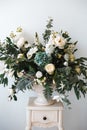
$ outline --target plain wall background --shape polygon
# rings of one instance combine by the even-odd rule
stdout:
[[[26,39],[30,41],[30,42],[33,41],[33,36],[36,30],[40,35],[43,33],[46,23],[48,16],[51,16],[54,20],[54,29],[58,31],[59,30],[60,31],[61,29],[69,32],[71,36],[74,41],[78,40],[79,42],[77,46],[79,50],[78,51],[77,56],[83,56],[87,57],[87,0],[13,0],[0,0],[0,38],[1,40],[5,38],[5,37],[9,35],[10,31],[15,30],[17,26],[22,26],[24,30]],[[7,95],[8,97],[8,89],[11,85],[12,79],[7,88],[2,87],[2,85],[0,85],[0,130],[25,130],[26,122],[26,108],[29,96],[35,96],[35,92],[25,92],[24,95],[21,91],[18,95],[18,100],[17,102],[13,101],[12,102],[8,102]],[[75,96],[73,92],[71,92],[70,95],[70,99],[72,103],[71,107],[73,108],[70,110],[65,107],[64,112],[64,126],[65,130],[87,130],[87,95],[85,99],[82,96],[81,100],[77,101]]]

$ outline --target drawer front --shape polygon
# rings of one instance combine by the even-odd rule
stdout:
[[[57,122],[58,112],[56,111],[32,111],[32,122],[37,122],[46,123],[53,122]]]

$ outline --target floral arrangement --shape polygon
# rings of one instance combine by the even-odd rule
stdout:
[[[86,69],[87,71],[87,66],[86,64],[87,58],[82,57],[78,58],[76,58],[75,53],[77,51],[76,46],[77,42],[72,43],[71,38],[67,32],[62,32],[64,31],[57,32],[52,29],[53,25],[53,19],[49,19],[46,26],[45,32],[42,34],[43,38],[43,42],[40,42],[39,37],[37,33],[35,33],[34,42],[30,43],[27,41],[25,39],[22,35],[22,28],[18,27],[15,33],[11,32],[10,36],[6,38],[4,42],[0,43],[0,60],[4,62],[4,69],[2,73],[0,75],[0,84],[4,84],[4,86],[8,85],[9,78],[8,77],[9,75],[15,78],[11,88],[10,89],[9,99],[15,98],[14,99],[14,100],[18,100],[16,96],[19,91],[23,91],[27,89],[33,89],[35,84],[43,85],[44,89],[44,94],[47,99],[51,97],[53,92],[56,91],[58,92],[58,96],[55,97],[55,99],[67,102],[69,104],[70,102],[67,96],[67,92],[71,91],[73,88],[77,98],[78,100],[81,96],[81,92],[85,97],[85,95],[87,91],[87,74]]]

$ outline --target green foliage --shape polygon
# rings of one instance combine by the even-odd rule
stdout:
[[[51,84],[47,84],[43,87],[46,88],[44,90],[44,94],[47,100],[49,100],[51,98],[53,91],[52,86],[49,85]]]
[[[52,23],[53,25],[52,21],[53,23],[53,19],[49,19],[47,22],[46,29],[44,33],[42,34],[43,36],[43,40],[44,38],[45,43],[48,42],[49,39],[51,34],[51,28],[53,27]]]
[[[19,90],[23,91],[27,89],[31,89],[32,87],[32,81],[31,81],[28,79],[24,77],[24,78],[19,79],[18,83],[17,83],[16,87],[18,90],[19,92]]]
[[[0,84],[3,84],[4,86],[8,85],[9,80],[8,79],[8,75],[11,74],[11,75],[14,79],[9,96],[10,100],[12,99],[17,100],[16,93],[17,95],[18,91],[23,91],[23,92],[27,89],[32,89],[34,84],[38,84],[43,86],[44,88],[44,94],[48,101],[50,99],[54,91],[57,91],[58,94],[65,98],[60,99],[68,104],[70,104],[70,102],[66,93],[74,89],[74,92],[78,100],[83,94],[84,98],[87,92],[87,56],[86,58],[84,57],[76,58],[75,53],[78,49],[76,48],[77,42],[73,42],[72,43],[71,38],[67,32],[62,32],[64,31],[57,32],[53,30],[52,31],[53,23],[53,19],[49,19],[47,23],[46,28],[43,34],[42,33],[43,39],[42,43],[41,41],[40,43],[38,33],[35,33],[35,38],[33,43],[31,43],[25,40],[23,36],[21,36],[21,33],[19,38],[19,32],[20,34],[22,30],[21,28],[17,29],[16,33],[18,33],[18,35],[12,32],[9,37],[6,37],[5,41],[2,43],[0,43],[0,61],[3,61],[5,66],[4,67],[7,71],[4,70],[0,75]]]
[[[8,79],[5,75],[5,73],[1,73],[3,74],[0,74],[0,84],[4,84],[4,88],[7,84],[8,86]]]

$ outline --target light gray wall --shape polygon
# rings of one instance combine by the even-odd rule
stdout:
[[[59,29],[67,30],[70,34],[73,39],[73,40],[77,40],[79,41],[78,48],[79,50],[77,56],[87,56],[87,0],[13,0],[0,0],[0,39],[4,39],[9,33],[11,31],[17,29],[15,28],[21,25],[23,28],[25,32],[25,37],[31,42],[33,39],[33,35],[35,31],[39,32],[40,35],[44,30],[45,25],[48,17],[49,16],[53,17],[54,21],[54,29],[58,31]],[[5,89],[4,87],[0,86],[0,130],[24,130],[26,125],[26,107],[28,100],[29,96],[35,96],[35,92],[28,92],[28,91],[24,94],[20,92],[18,95],[18,100],[17,102],[11,101],[13,102],[8,102],[7,98],[8,94],[8,88]],[[71,91],[70,96],[70,98],[72,103],[71,107],[73,108],[69,111],[65,106],[64,115],[64,124],[65,130],[87,130],[87,96],[85,99],[83,98],[79,101],[77,101],[75,96],[74,95]],[[12,80],[9,84],[9,88],[10,87]]]

